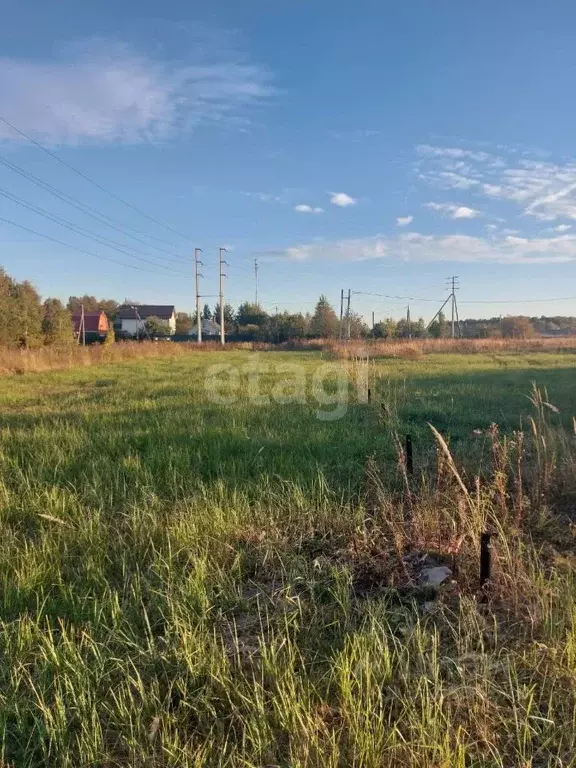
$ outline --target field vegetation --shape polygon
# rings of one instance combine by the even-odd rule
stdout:
[[[572,766],[576,764],[576,598],[573,513],[576,497],[574,423],[576,357],[570,348],[503,345],[459,355],[443,341],[414,353],[410,342],[368,359],[364,347],[350,357],[338,345],[322,351],[190,351],[188,344],[126,345],[79,351],[65,365],[49,361],[44,371],[31,366],[0,379],[0,738],[4,765],[19,768],[98,766],[217,766],[315,768]],[[492,575],[484,589],[478,586],[480,535],[492,534]],[[450,575],[439,588],[424,582],[428,567],[449,567]],[[414,473],[409,473],[405,435],[414,441]]]

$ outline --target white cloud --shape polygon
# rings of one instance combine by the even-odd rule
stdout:
[[[356,204],[357,200],[354,198],[343,192],[333,193],[330,199],[331,204],[341,207],[345,207],[350,206]]]
[[[418,153],[425,156],[429,156],[453,159],[457,159],[464,158],[481,162],[494,161],[498,161],[501,159],[487,152],[458,148],[433,146],[424,144],[416,147]]]
[[[392,237],[380,235],[345,240],[313,242],[294,246],[275,253],[284,258],[296,261],[352,262],[376,259],[409,262],[447,262],[526,264],[552,264],[576,261],[576,236],[563,236],[548,238],[524,238],[511,236],[486,238],[459,235],[446,235],[434,236],[411,232]]]
[[[475,218],[481,215],[479,211],[466,206],[460,206],[453,212],[453,219],[466,219]]]
[[[475,194],[495,200],[503,200],[516,204],[524,214],[545,221],[553,221],[559,218],[576,219],[576,161],[569,161],[559,164],[531,159],[525,156],[521,158],[513,157],[507,161],[487,153],[467,150],[424,145],[416,148],[419,156],[417,171],[419,178],[446,189],[468,190]],[[455,158],[465,158],[467,162],[460,167],[460,161],[455,162]]]
[[[399,217],[396,219],[396,223],[398,227],[403,227],[408,225],[413,222],[414,218],[412,215],[411,215],[403,217]]]
[[[481,215],[480,211],[470,208],[470,207],[458,205],[450,203],[440,203],[430,202],[423,205],[428,208],[448,215],[454,219],[468,219],[475,218]]]
[[[324,209],[319,207],[313,207],[309,205],[305,204],[299,204],[294,207],[295,211],[303,213],[311,213],[316,214],[323,213]]]
[[[571,229],[573,225],[565,224],[560,224],[560,225],[553,227],[550,228],[545,231],[547,231],[559,233],[563,233]]]
[[[0,58],[0,103],[6,105],[5,116],[19,128],[50,144],[104,143],[119,142],[136,143],[166,139],[181,131],[187,131],[202,123],[238,120],[246,107],[266,97],[271,91],[268,74],[258,66],[247,61],[241,53],[229,49],[212,52],[200,43],[193,47],[193,59],[185,64],[175,64],[141,55],[125,44],[91,40],[68,47],[56,60],[44,61],[10,57]],[[3,124],[0,128],[0,140],[21,141],[20,137]]]

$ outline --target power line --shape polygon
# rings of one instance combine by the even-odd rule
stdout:
[[[159,273],[134,265],[125,263],[107,256],[104,256],[70,244],[61,240],[37,231],[6,218],[0,217],[0,221],[23,230],[31,234],[38,236],[94,258],[105,260],[118,265],[139,271],[146,272],[158,275]]]
[[[51,213],[40,207],[27,202],[7,191],[0,188],[0,196],[4,197],[29,210],[65,228],[91,240],[137,260],[165,270],[170,274],[187,277],[184,273],[175,272],[164,265],[133,254],[121,247],[114,241],[103,238],[92,232],[76,225],[63,218]]]
[[[362,291],[352,291],[352,295],[363,295],[383,298],[388,299],[396,299],[404,301],[408,300],[413,301],[420,301],[437,303],[438,300],[436,299],[427,298],[415,296],[407,296],[389,295],[377,293]]]
[[[124,229],[110,222],[114,220],[90,206],[76,199],[59,189],[28,172],[19,166],[8,160],[4,156],[0,155],[0,163],[11,170],[25,178],[35,185],[43,189],[64,202],[103,224],[145,245],[169,256],[174,260],[181,261],[186,261],[183,257],[147,242],[141,238],[131,234]]]
[[[185,239],[190,239],[188,236],[181,233],[170,225],[156,219],[125,200],[115,193],[109,190],[80,171],[49,150],[43,145],[18,128],[0,114],[0,121],[25,138],[52,158],[82,178],[145,218]]]
[[[510,300],[472,300],[460,301],[461,304],[512,304],[535,303],[543,303],[559,301],[576,301],[576,296],[572,296],[568,297],[555,297],[543,299],[532,299]]]

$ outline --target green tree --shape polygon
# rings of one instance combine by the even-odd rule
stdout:
[[[423,318],[419,318],[415,323],[412,323],[411,331],[413,338],[422,338],[426,336],[426,325]]]
[[[43,308],[38,293],[29,281],[15,284],[13,291],[15,301],[16,335],[15,341],[20,347],[29,348],[41,346],[43,342],[42,326],[43,314]]]
[[[83,305],[85,312],[95,312],[99,310],[103,311],[113,323],[118,312],[119,303],[113,299],[97,299],[95,296],[85,295],[83,296],[70,296],[66,306],[68,310],[71,314],[80,313]],[[133,301],[126,303],[136,304]]]
[[[176,334],[188,334],[192,328],[192,320],[191,316],[187,313],[183,312],[178,312],[176,315]]]
[[[11,277],[0,266],[0,345],[5,346],[11,346],[17,342],[17,333],[18,331],[17,322],[15,292],[15,284]]]
[[[170,335],[170,329],[167,322],[156,316],[150,316],[145,320],[144,325],[146,330],[151,337],[164,337]]]
[[[449,326],[446,320],[444,313],[440,312],[436,320],[430,325],[429,329],[429,333],[431,337],[436,338],[445,338],[449,336]]]
[[[528,317],[522,316],[509,316],[502,319],[502,335],[506,338],[529,338],[535,335],[534,327]]]
[[[373,331],[374,338],[382,338],[386,339],[393,338],[396,334],[397,324],[395,320],[391,318],[387,318],[375,324]]]
[[[235,320],[233,307],[230,304],[226,303],[224,305],[224,318],[225,326],[229,327],[233,325]],[[214,311],[208,319],[212,318],[214,322],[220,324],[220,304],[218,303],[214,306]]]
[[[205,304],[203,308],[202,314],[202,318],[206,320],[208,320],[212,318],[212,313],[210,308],[208,304]]]
[[[51,298],[47,298],[43,305],[44,313],[42,321],[42,331],[44,335],[44,343],[47,345],[59,345],[70,344],[73,340],[73,334],[72,319],[69,311],[62,303],[59,299]]]
[[[351,312],[349,317],[350,331],[350,337],[354,339],[365,338],[370,335],[370,331],[363,319],[361,315],[353,312]]]
[[[312,336],[324,338],[329,338],[337,336],[339,332],[339,320],[333,308],[325,296],[321,295],[316,305],[315,311],[312,317],[310,327],[310,332]]]
[[[268,314],[257,304],[247,302],[243,302],[238,308],[236,315],[236,322],[238,326],[254,325],[260,327],[265,325],[269,318]]]
[[[103,311],[107,316],[112,324],[116,318],[118,312],[119,304],[118,302],[112,299],[98,299],[98,305],[97,309]]]
[[[67,309],[72,314],[80,312],[83,306],[85,312],[93,312],[99,310],[98,301],[94,296],[85,295],[80,297],[74,296],[70,296],[67,303]]]
[[[309,326],[309,322],[308,318],[300,313],[292,314],[285,312],[270,317],[267,325],[268,337],[270,341],[277,342],[283,342],[303,338],[308,334]]]

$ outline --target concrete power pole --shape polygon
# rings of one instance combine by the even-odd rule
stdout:
[[[451,337],[456,338],[455,327],[456,320],[458,323],[458,328],[460,332],[460,325],[458,315],[455,291],[459,289],[458,276],[452,276],[448,278],[447,277],[448,285],[451,291],[450,295],[451,301]]]
[[[223,265],[228,263],[223,260],[223,254],[226,253],[226,249],[220,246],[219,251],[219,291],[220,313],[220,332],[221,344],[225,346],[225,329],[224,306],[223,278],[227,276],[223,272]]]
[[[202,320],[200,308],[200,280],[199,265],[203,263],[199,261],[198,256],[202,249],[198,248],[194,248],[195,270],[196,298],[197,326],[197,343],[202,344]]]
[[[347,316],[347,339],[350,340],[351,336],[351,320],[350,311],[351,293],[351,289],[348,288],[346,318]]]
[[[343,330],[343,322],[344,300],[344,289],[341,289],[340,306],[340,324],[339,335],[341,341],[344,335]]]

